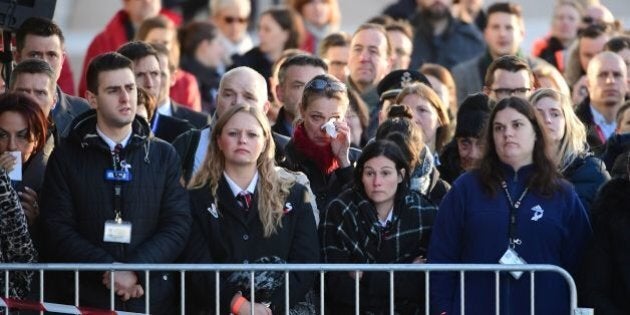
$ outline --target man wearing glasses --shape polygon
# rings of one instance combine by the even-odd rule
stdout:
[[[492,102],[497,102],[505,98],[512,96],[522,97],[526,99],[530,96],[534,89],[534,77],[530,67],[525,60],[513,55],[507,55],[496,59],[489,66],[485,77],[483,91],[489,97]]]
[[[210,12],[211,20],[217,27],[219,31],[217,36],[219,41],[223,46],[225,51],[223,61],[224,65],[228,66],[232,64],[231,56],[236,54],[241,55],[253,48],[253,43],[247,31],[248,23],[248,18],[251,12],[251,5],[249,0],[210,0]]]

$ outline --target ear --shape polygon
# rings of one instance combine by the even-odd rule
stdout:
[[[86,90],[85,97],[86,95],[86,99],[90,105],[93,109],[97,109],[97,95],[92,92],[88,90]]]
[[[278,100],[279,101],[282,103],[284,102],[284,97],[282,89],[280,85],[281,84],[275,84],[275,93]]]
[[[398,183],[400,183],[404,180],[405,174],[405,169],[401,169],[399,170],[398,179]]]
[[[263,105],[263,114],[265,114],[266,115],[269,110],[271,106],[271,103],[267,100],[266,99]]]
[[[483,93],[489,96],[491,91],[490,87],[488,87],[484,85],[482,89]]]

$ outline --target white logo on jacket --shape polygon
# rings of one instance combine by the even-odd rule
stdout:
[[[207,209],[212,216],[218,219],[218,213],[216,203],[212,203],[210,208],[209,206]]]
[[[544,211],[540,205],[537,205],[531,208],[531,210],[535,212],[534,213],[530,220],[534,221],[538,221],[539,219],[543,217]]]

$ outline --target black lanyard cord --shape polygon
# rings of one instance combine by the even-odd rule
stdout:
[[[122,187],[120,181],[116,180],[114,184],[114,206],[115,220],[118,224],[122,222]],[[112,152],[113,168],[114,172],[118,172],[121,168],[121,161],[120,154],[122,149],[122,145],[117,144],[115,148]]]
[[[506,196],[510,208],[509,215],[508,235],[509,243],[510,247],[513,248],[517,245],[521,245],[522,241],[516,237],[517,219],[517,211],[520,206],[522,201],[528,192],[529,190],[529,186],[525,188],[525,189],[516,202],[513,202],[512,198],[508,190],[506,181],[502,181],[501,186]]]

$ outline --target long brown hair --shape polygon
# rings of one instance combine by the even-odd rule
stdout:
[[[257,184],[258,207],[259,217],[262,223],[265,237],[269,237],[276,232],[278,227],[282,226],[281,222],[284,203],[289,194],[290,188],[294,185],[295,181],[280,178],[277,174],[275,168],[275,146],[271,134],[271,130],[266,116],[254,106],[246,105],[238,105],[230,108],[220,116],[212,130],[211,139],[206,156],[201,168],[193,177],[188,187],[194,189],[209,185],[211,194],[216,202],[221,198],[217,194],[219,183],[225,169],[225,158],[218,146],[218,139],[227,123],[236,113],[243,112],[247,113],[254,117],[263,129],[264,143],[264,148],[257,160],[257,167],[259,174],[259,180]]]
[[[551,196],[559,187],[558,181],[560,177],[555,164],[551,156],[555,149],[547,134],[539,115],[532,105],[525,99],[517,97],[509,97],[498,102],[492,112],[487,125],[485,137],[485,150],[483,158],[481,160],[479,169],[481,182],[485,191],[493,196],[499,188],[502,178],[501,172],[497,172],[497,167],[502,163],[499,158],[496,152],[496,146],[493,135],[493,129],[494,121],[498,112],[510,107],[526,117],[532,125],[536,137],[533,150],[533,162],[534,168],[533,175],[530,177],[528,185],[543,196]]]

